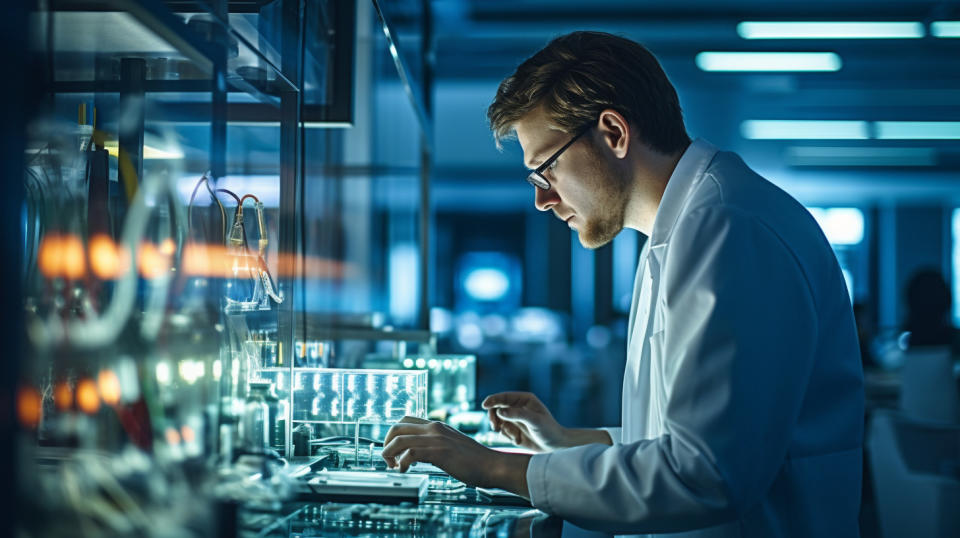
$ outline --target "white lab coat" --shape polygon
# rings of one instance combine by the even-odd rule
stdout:
[[[668,183],[638,269],[628,336],[628,356],[623,385],[622,430],[611,429],[614,446],[594,444],[532,456],[527,473],[532,505],[586,528],[616,533],[672,533],[698,537],[735,536],[857,536],[861,485],[863,406],[862,370],[851,305],[835,255],[812,216],[793,198],[749,169],[739,157],[696,139],[684,153]]]

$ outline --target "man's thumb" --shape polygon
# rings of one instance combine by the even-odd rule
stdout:
[[[509,420],[527,422],[534,418],[528,409],[512,407],[510,408],[498,408],[496,411],[498,417]]]

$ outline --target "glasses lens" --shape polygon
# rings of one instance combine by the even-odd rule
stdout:
[[[546,190],[550,189],[549,183],[541,175],[536,172],[531,172],[527,177],[527,181],[532,185],[538,188]]]

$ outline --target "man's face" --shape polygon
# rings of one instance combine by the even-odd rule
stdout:
[[[627,180],[614,164],[613,158],[602,146],[602,137],[593,129],[564,151],[561,155],[543,174],[551,184],[548,190],[535,188],[535,206],[542,211],[552,210],[555,215],[577,231],[581,244],[587,248],[597,248],[611,241],[623,229],[627,198]],[[543,109],[536,109],[513,125],[524,153],[525,166],[533,170],[569,141],[573,134],[563,132],[551,125]]]

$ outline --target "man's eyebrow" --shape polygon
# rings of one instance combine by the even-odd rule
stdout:
[[[539,158],[543,155],[544,151],[542,150],[532,156],[529,164],[526,162],[524,163],[525,167],[532,171],[534,170],[544,162],[545,158]]]

